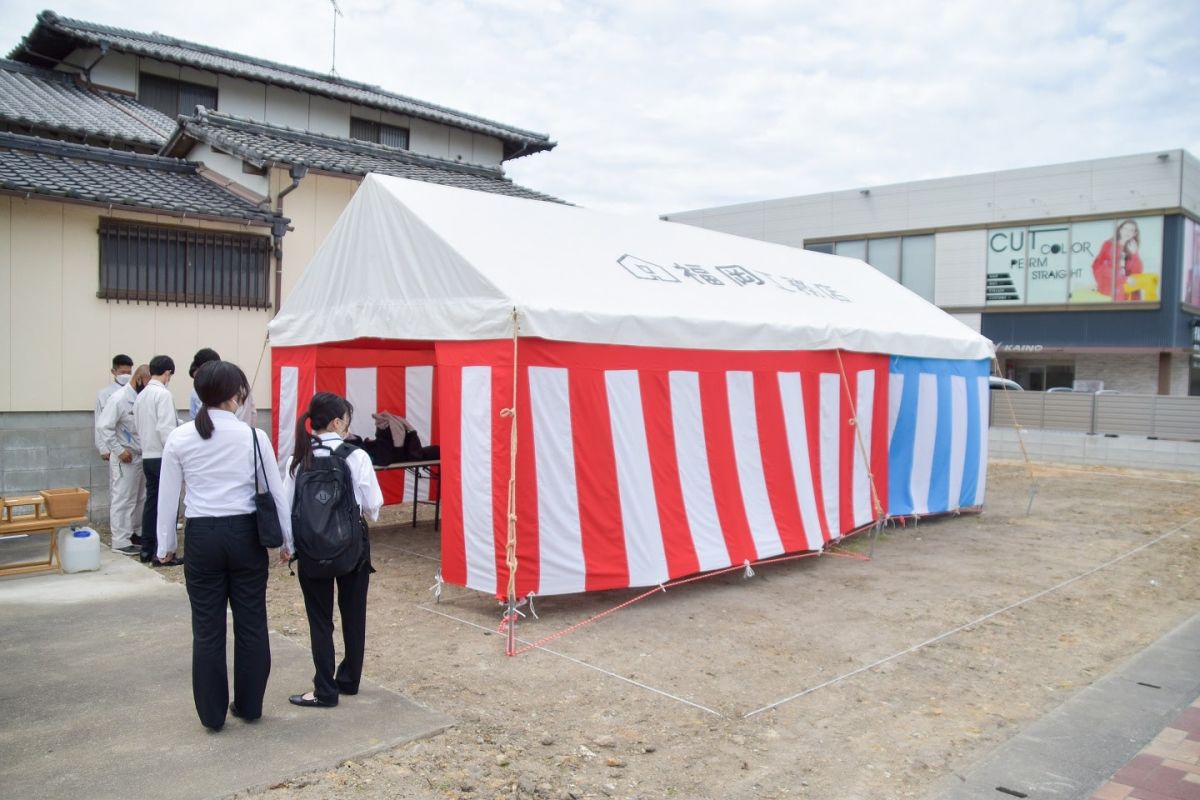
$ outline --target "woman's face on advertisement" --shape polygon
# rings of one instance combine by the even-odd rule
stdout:
[[[1118,238],[1119,242],[1123,243],[1135,238],[1136,238],[1138,232],[1136,223],[1130,221],[1121,225],[1118,230]]]

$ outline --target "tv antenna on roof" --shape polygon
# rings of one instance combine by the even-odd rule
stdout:
[[[337,18],[344,16],[336,0],[330,0],[334,12],[333,19],[332,40],[331,75],[336,76],[336,32]]]

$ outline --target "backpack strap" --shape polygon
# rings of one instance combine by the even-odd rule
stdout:
[[[355,451],[362,449],[354,444],[344,441],[337,447],[332,449],[331,452],[345,460]]]

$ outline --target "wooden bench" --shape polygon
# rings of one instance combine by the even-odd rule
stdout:
[[[413,504],[413,513],[412,526],[416,528],[418,505],[423,503],[435,505],[435,530],[440,530],[440,459],[406,462],[400,462],[384,466],[375,467],[376,471],[402,469],[410,472],[414,477]],[[431,483],[435,481],[439,482],[438,497],[434,500],[419,500],[419,486],[423,475]],[[401,502],[405,501],[402,496]]]
[[[48,558],[44,561],[30,561],[11,564],[0,564],[0,576],[55,571],[61,573],[62,569],[58,554],[56,531],[60,528],[87,524],[87,516],[63,518],[49,516],[45,509],[43,498],[39,495],[2,498],[0,509],[0,538],[15,535],[49,534]],[[25,507],[33,507],[32,513],[17,514],[16,509]]]

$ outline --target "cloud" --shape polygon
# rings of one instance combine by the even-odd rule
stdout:
[[[338,0],[346,16],[338,21],[338,70],[341,75],[456,109],[551,134],[561,145],[554,151],[512,161],[507,168],[513,180],[586,206],[643,215],[876,184],[1181,147],[1200,152],[1200,119],[1192,110],[1200,84],[1200,6],[1189,0],[1158,2],[1019,0],[1004,3],[911,1],[906,3],[680,0],[646,0],[631,4],[570,0]],[[63,14],[141,30],[150,29],[321,71],[329,69],[332,11],[327,0],[264,0],[250,11],[224,0],[187,8],[140,0],[65,0],[56,10]],[[26,33],[43,2],[10,1],[0,13],[7,31]]]

